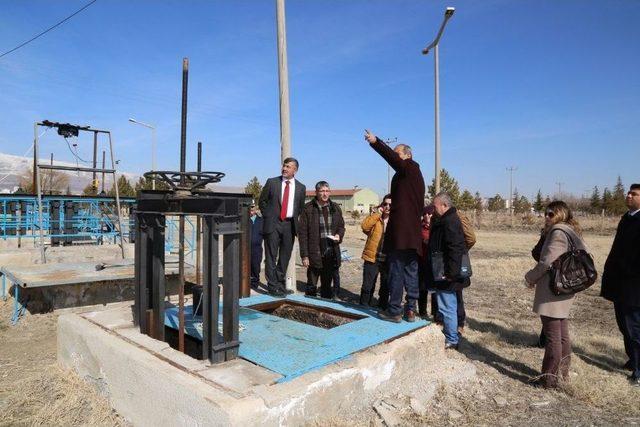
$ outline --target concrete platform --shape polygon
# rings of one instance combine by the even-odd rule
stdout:
[[[283,375],[241,358],[213,366],[180,353],[164,343],[141,334],[132,326],[131,307],[121,306],[110,310],[60,316],[58,323],[58,359],[60,364],[75,371],[83,378],[92,383],[107,397],[116,411],[135,425],[144,426],[205,425],[298,425],[311,422],[321,422],[338,417],[343,419],[373,412],[371,407],[382,395],[419,389],[424,393],[435,393],[438,383],[460,381],[476,374],[473,365],[458,358],[450,358],[444,351],[442,334],[436,326],[422,327],[396,339],[378,344],[302,374],[288,381],[282,382]],[[263,352],[273,352],[269,345],[264,345]]]

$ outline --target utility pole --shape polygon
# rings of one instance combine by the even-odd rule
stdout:
[[[558,199],[561,200],[562,198],[562,185],[565,183],[561,182],[556,182],[556,184],[558,187]]]
[[[277,36],[278,65],[279,85],[280,127],[281,143],[281,165],[285,158],[292,156],[291,155],[290,116],[289,99],[288,67],[287,62],[286,26],[285,15],[285,0],[276,0]],[[293,245],[290,261],[287,270],[285,282],[287,290],[296,291],[296,272],[297,246]]]
[[[514,218],[513,213],[514,215],[513,202],[513,172],[517,170],[517,168],[512,166],[508,168],[505,169],[510,173],[510,185],[509,208],[511,220],[511,226],[513,229],[514,223]]]
[[[50,175],[50,186],[49,193],[51,196],[52,192],[52,187],[53,175]],[[50,165],[53,166],[53,153],[50,153]],[[52,170],[49,172],[51,173],[54,171]]]
[[[387,185],[387,194],[390,194],[391,178],[391,168],[389,164],[388,166],[388,174]],[[392,142],[395,144],[397,144],[398,137],[394,137],[393,140],[389,139],[385,140],[384,143],[390,146]]]

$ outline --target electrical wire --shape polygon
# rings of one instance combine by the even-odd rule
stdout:
[[[30,39],[15,47],[1,54],[0,53],[0,58],[1,58],[17,50],[35,40],[52,30],[59,26],[81,12],[90,6],[98,0],[93,0],[72,14],[45,30]]]
[[[74,157],[78,160],[82,162],[87,164],[91,162],[88,161],[83,159],[76,154],[72,149],[67,138],[65,136],[64,139],[66,143],[69,150]]]

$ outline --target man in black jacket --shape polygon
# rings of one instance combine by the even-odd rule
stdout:
[[[640,388],[640,184],[632,184],[626,198],[626,204],[629,210],[620,220],[612,247],[605,264],[602,280],[601,295],[614,303],[614,307],[617,323],[623,337],[626,354],[630,358],[624,366],[633,372],[629,378],[632,385]]]
[[[435,216],[431,224],[429,240],[429,251],[427,259],[427,274],[432,278],[435,287],[438,306],[438,312],[442,315],[446,349],[457,349],[459,340],[456,291],[460,290],[470,285],[470,280],[460,276],[463,255],[466,253],[466,249],[462,224],[450,197],[447,193],[441,192],[434,198]],[[441,272],[433,271],[433,260],[442,260],[443,268]],[[445,273],[441,277],[439,273]]]
[[[293,158],[286,158],[283,162],[281,176],[267,179],[259,198],[259,207],[263,217],[263,234],[265,242],[265,272],[269,293],[275,296],[283,296],[290,292],[286,290],[286,272],[291,255],[298,226],[298,217],[303,208],[304,204],[306,189],[304,185],[294,178],[298,168],[298,161]]]
[[[345,224],[340,207],[330,200],[330,187],[326,181],[320,181],[315,185],[316,193],[315,198],[306,204],[300,216],[300,227],[298,235],[302,263],[307,269],[307,281],[306,296],[317,296],[317,283],[320,277],[321,287],[320,293],[322,298],[333,299],[338,299],[339,283],[335,282],[334,275],[338,270],[341,264],[341,253],[339,244],[342,240],[345,232]],[[334,279],[334,285],[332,291],[331,284]]]

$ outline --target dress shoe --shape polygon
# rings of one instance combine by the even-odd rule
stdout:
[[[269,295],[275,297],[281,298],[286,296],[286,294],[284,290],[276,289],[270,289],[268,292]]]
[[[459,344],[458,343],[452,344],[454,343],[445,343],[445,350],[458,350],[459,346]]]
[[[416,320],[415,312],[412,310],[406,310],[405,313],[404,320],[408,322],[415,322]]]
[[[631,360],[629,360],[623,365],[622,369],[627,370],[633,371],[633,368]]]
[[[294,290],[290,289],[286,289],[283,291],[284,295],[290,295],[294,293]]]
[[[632,375],[628,377],[628,380],[631,385],[631,386],[635,387],[640,388],[640,377],[636,377],[633,375]]]
[[[378,314],[379,318],[383,320],[392,322],[396,323],[400,323],[402,320],[402,315],[400,314],[396,315],[392,315],[390,314],[385,310],[378,312]]]

